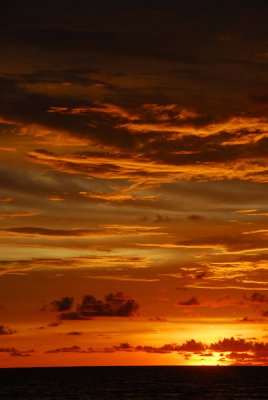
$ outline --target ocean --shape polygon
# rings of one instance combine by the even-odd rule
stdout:
[[[220,400],[246,400],[268,399],[268,367],[204,367],[167,366],[163,367],[76,367],[50,368],[0,369],[0,400],[48,400],[69,399],[73,400],[100,399],[106,400],[113,399],[153,399]]]

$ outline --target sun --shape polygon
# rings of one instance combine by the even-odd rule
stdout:
[[[225,360],[221,359],[219,353],[211,352],[203,352],[205,353],[193,354],[192,354],[188,361],[188,365],[205,366],[213,366],[228,365]]]

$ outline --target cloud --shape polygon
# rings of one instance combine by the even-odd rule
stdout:
[[[16,330],[10,328],[5,326],[6,325],[0,325],[0,335],[11,335],[16,333]]]
[[[265,322],[264,318],[258,318],[260,317],[255,318],[251,318],[246,316],[241,319],[238,319],[237,322],[244,323],[260,323]]]
[[[179,347],[179,351],[196,352],[201,352],[205,350],[207,346],[200,342],[196,342],[194,339],[190,339],[192,340],[187,341],[184,343]]]
[[[58,322],[52,322],[47,325],[49,327],[55,328],[53,327],[57,327],[61,324]]]
[[[66,296],[59,300],[56,300],[50,303],[52,310],[59,312],[66,311],[70,310],[72,308],[73,304],[73,297],[70,297]]]
[[[193,215],[189,215],[188,218],[190,220],[195,221],[199,221],[204,219],[204,217],[200,215],[192,214]]]
[[[268,365],[268,343],[258,342],[254,337],[254,341],[248,341],[244,339],[236,339],[232,337],[230,338],[225,338],[214,343],[210,343],[206,344],[192,339],[180,344],[174,343],[165,344],[161,346],[145,345],[138,345],[134,346],[126,342],[121,343],[110,347],[96,348],[89,347],[91,348],[84,349],[76,345],[69,347],[64,347],[46,351],[46,353],[56,354],[57,353],[82,353],[86,354],[91,353],[104,353],[108,354],[118,352],[140,352],[162,354],[176,353],[185,357],[190,358],[194,355],[198,355],[201,357],[222,357],[217,360],[220,361],[229,361],[233,363],[238,361],[245,365],[253,364],[254,365]]]
[[[13,213],[0,213],[0,220],[3,219],[13,219],[23,217],[30,217],[35,216],[40,214],[37,212],[15,212]]]
[[[36,352],[35,351],[34,349],[26,350],[19,350],[15,349],[14,351],[10,352],[10,356],[15,357],[30,357],[32,353]]]
[[[143,109],[151,115],[154,120],[159,121],[171,121],[192,120],[200,117],[200,114],[193,110],[182,107],[177,104],[144,104]]]
[[[0,353],[11,353],[16,351],[17,350],[13,347],[1,347],[0,349]]]
[[[9,203],[13,201],[13,198],[9,197],[1,197],[0,199],[0,203]]]
[[[75,310],[72,310],[73,306],[73,297],[65,297],[60,300],[56,300],[50,303],[55,311],[59,312],[59,318],[63,320],[84,320],[91,319],[95,317],[127,317],[135,315],[140,307],[135,300],[124,295],[122,291],[115,293],[110,293],[105,296],[104,300],[98,300],[92,295],[85,295],[83,298],[81,303],[77,305]],[[61,312],[63,311],[69,311],[67,312]]]
[[[84,317],[93,317],[100,316],[117,317],[115,316],[125,317],[130,316],[137,312],[139,306],[135,300],[127,298],[121,291],[116,293],[111,293],[105,296],[105,301],[96,300],[94,296],[89,295],[85,295],[82,301],[82,303],[78,306],[77,310],[80,315]]]
[[[20,350],[16,348],[12,347],[7,347],[5,348],[0,348],[0,353],[8,353],[10,356],[15,357],[30,357],[35,351],[34,349],[24,350]]]
[[[90,237],[94,234],[95,230],[87,230],[75,229],[71,230],[57,229],[51,229],[36,227],[16,227],[18,228],[1,229],[0,232],[10,234],[26,236],[37,236],[60,237]]]
[[[195,297],[191,297],[189,300],[181,301],[176,304],[179,306],[199,306],[200,304],[199,300]]]
[[[246,300],[253,303],[264,303],[268,304],[268,296],[267,296],[263,294],[258,292],[254,292],[250,297],[245,296],[245,300]]]
[[[47,350],[46,353],[49,354],[66,353],[86,353],[86,351],[81,349],[79,346],[75,345],[74,345],[70,347],[63,347],[50,350]]]
[[[89,274],[94,272],[100,273],[100,266],[104,269],[114,267],[120,267],[129,270],[129,268],[134,269],[149,267],[150,263],[148,258],[140,256],[107,255],[103,256],[94,256],[78,257],[54,258],[37,258],[17,260],[0,260],[0,275],[5,275],[17,273],[27,273],[27,271],[48,269],[55,270],[77,270],[79,269],[84,270]],[[114,271],[113,278],[124,276],[126,272]]]
[[[249,351],[253,350],[255,346],[253,342],[249,340],[249,342],[244,339],[236,339],[233,337],[229,338],[231,339],[226,338],[217,342],[213,343],[209,346],[210,349],[219,352],[230,352],[228,351],[235,352],[240,352]]]
[[[90,199],[107,202],[108,203],[120,203],[120,205],[133,205],[138,206],[139,204],[142,206],[147,204],[147,205],[153,202],[157,199],[157,196],[141,195],[136,195],[129,193],[129,189],[124,191],[119,191],[107,193],[103,192],[80,192],[79,194],[88,199]]]
[[[158,231],[158,227],[139,225],[120,225],[113,224],[109,225],[101,225],[97,228],[89,230],[87,229],[58,229],[38,227],[22,227],[8,228],[0,229],[0,233],[5,234],[6,238],[9,234],[9,237],[46,237],[54,239],[61,238],[91,238],[103,236],[110,236],[114,237],[115,235],[120,236],[157,236],[166,235],[166,233],[160,232]]]
[[[89,320],[93,319],[90,317],[86,318],[82,316],[82,315],[75,311],[71,311],[69,312],[61,313],[59,316],[60,320],[85,320],[85,319]]]
[[[134,157],[128,157],[126,153],[115,151],[113,155],[102,152],[87,154],[71,154],[61,155],[41,150],[36,150],[29,152],[29,156],[32,161],[49,166],[52,170],[67,174],[85,176],[97,179],[119,179],[130,184],[139,184],[140,191],[152,187],[158,187],[165,183],[179,181],[211,181],[232,180],[236,179],[261,183],[267,181],[267,174],[268,166],[264,157],[265,156],[253,154],[247,157],[241,157],[240,151],[232,155],[235,152],[225,148],[208,152],[207,147],[201,155],[174,153],[174,143],[170,143],[170,148],[167,154],[162,148],[167,146],[169,142],[164,137],[161,141],[159,138],[159,149],[151,155],[147,155],[147,149],[144,149],[143,154],[138,154]],[[176,144],[181,152],[181,143]],[[247,153],[246,149],[241,149],[241,152]],[[151,142],[151,150],[153,146]]]
[[[33,72],[29,73],[19,74],[6,74],[6,78],[7,77],[21,83],[26,84],[38,84],[42,83],[49,84],[77,84],[85,86],[90,86],[96,84],[106,84],[103,82],[90,78],[90,75],[95,74],[98,72],[96,69],[85,68],[79,69],[72,69],[55,69],[37,70]]]
[[[139,120],[138,116],[130,113],[126,110],[118,105],[106,103],[101,103],[95,102],[92,106],[84,107],[71,108],[63,107],[51,107],[47,112],[75,115],[83,115],[95,113],[105,114],[113,118],[119,118],[125,120],[132,121]]]

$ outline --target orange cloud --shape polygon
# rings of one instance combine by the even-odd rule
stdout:
[[[87,229],[51,229],[39,227],[21,227],[0,229],[0,234],[2,233],[6,237],[45,237],[53,239],[62,238],[85,238],[104,237],[127,236],[163,236],[167,233],[158,231],[160,227],[154,226],[149,227],[140,225],[136,226],[113,225],[102,225],[98,228],[89,230]]]
[[[0,219],[11,219],[23,217],[30,217],[38,215],[40,215],[40,213],[36,212],[16,212],[12,213],[0,213]]]
[[[107,202],[126,203],[137,202],[141,202],[145,201],[152,202],[156,200],[158,196],[141,196],[143,195],[136,196],[127,192],[128,191],[119,191],[117,192],[112,193],[98,192],[79,192],[82,196],[87,198],[92,199],[102,200]]]
[[[118,267],[144,268],[149,266],[151,261],[146,257],[117,255],[99,256],[92,256],[94,255],[86,257],[60,258],[35,258],[28,260],[1,260],[1,268],[0,275],[6,275],[15,273],[26,272],[34,269],[39,270],[43,270],[44,268],[57,269],[72,269],[76,270],[81,269],[87,271],[94,268],[97,268],[99,274],[99,268]]]
[[[84,115],[92,113],[96,113],[105,114],[109,115],[110,117],[117,118],[125,119],[131,121],[139,120],[138,116],[128,112],[124,108],[114,104],[106,103],[101,103],[95,102],[93,106],[89,106],[83,107],[85,106],[71,108],[65,107],[52,107],[47,111],[50,113],[58,113],[74,115]]]
[[[89,155],[79,155],[75,154],[63,155],[58,155],[44,151],[31,151],[29,155],[33,161],[50,166],[53,169],[60,172],[71,174],[80,174],[94,178],[107,179],[119,179],[128,181],[138,183],[141,189],[159,186],[164,183],[187,180],[205,181],[212,180],[228,180],[237,179],[255,182],[267,182],[267,176],[268,164],[266,158],[252,159],[240,159],[224,162],[209,161],[189,164],[171,163],[166,163],[155,160],[147,160],[137,156],[130,158],[122,155],[116,154],[112,157],[107,154],[97,153]]]
[[[13,201],[13,198],[9,197],[3,197],[1,198],[0,199],[0,203],[9,203]]]

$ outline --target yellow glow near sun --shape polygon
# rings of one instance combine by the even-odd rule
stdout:
[[[207,352],[203,354],[191,354],[191,355],[187,363],[189,365],[208,366],[227,365],[228,365],[228,363],[222,360],[220,360],[220,355],[219,353],[211,352],[213,353]]]

